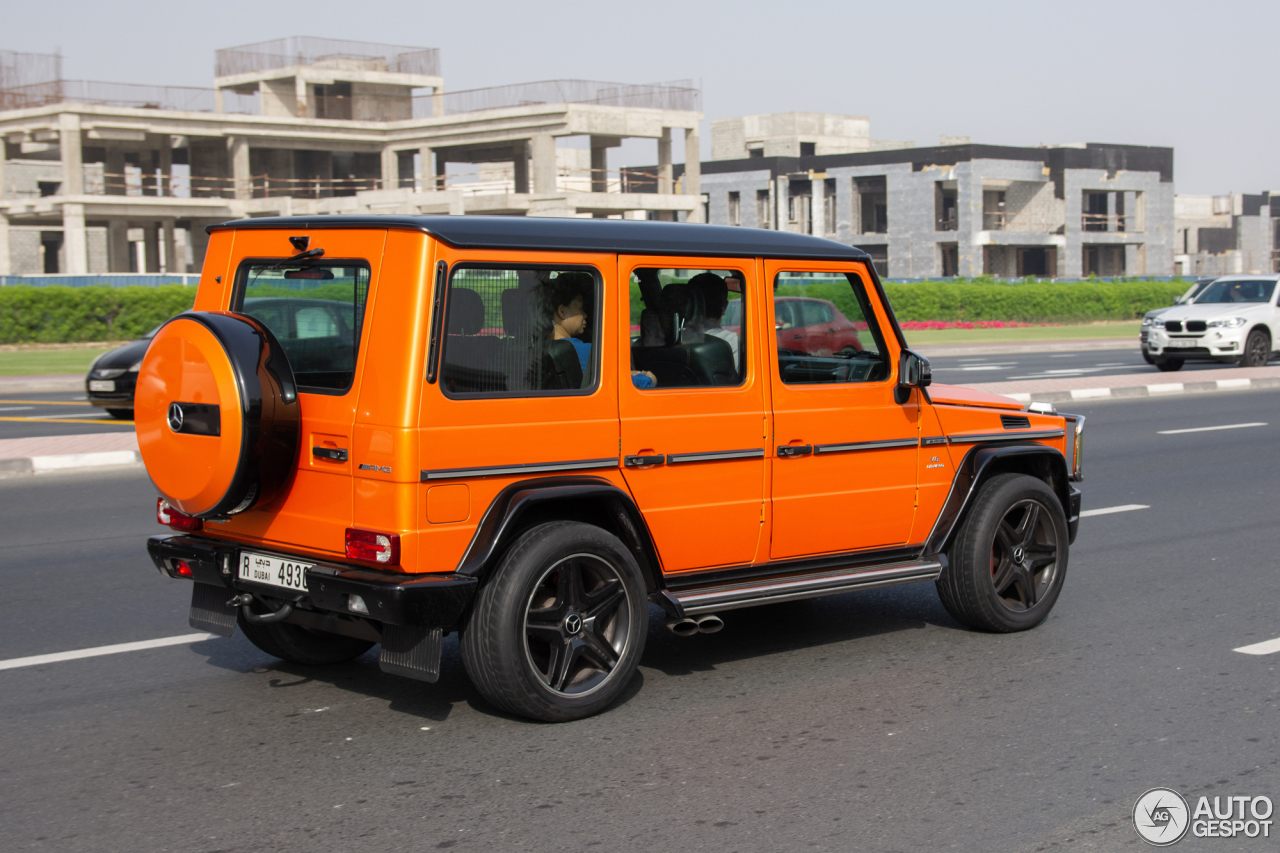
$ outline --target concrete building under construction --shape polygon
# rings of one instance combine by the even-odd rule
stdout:
[[[483,89],[445,91],[438,50],[299,37],[216,51],[214,87],[207,89],[64,80],[59,56],[0,52],[0,274],[131,272],[183,272],[201,268],[207,224],[246,216],[354,213],[431,213],[619,217],[701,221],[703,210],[697,155],[675,175],[673,136],[681,133],[686,151],[699,151],[700,92],[688,83],[633,85],[577,80],[554,80]],[[630,137],[655,140],[657,169],[639,172],[608,168],[608,152]],[[450,164],[477,164],[466,174],[451,173]]]

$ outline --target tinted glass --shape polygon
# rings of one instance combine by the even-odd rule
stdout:
[[[592,390],[597,383],[599,361],[596,340],[599,323],[599,276],[589,268],[508,268],[459,267],[451,272],[446,299],[445,324],[439,381],[447,394],[460,396],[503,394],[517,396],[577,393]]]
[[[286,352],[300,390],[324,393],[343,392],[350,388],[354,374],[370,277],[369,267],[362,262],[346,261],[321,262],[278,266],[278,261],[247,262],[241,269],[240,304],[237,310],[262,322],[278,339]]]
[[[848,383],[882,381],[889,377],[888,359],[883,336],[872,311],[861,278],[852,274],[830,273],[782,272],[776,276],[773,287],[779,377],[787,384]]]
[[[737,386],[743,382],[746,362],[746,328],[743,322],[743,273],[733,270],[641,268],[633,272],[630,282],[631,362],[633,384],[640,389]]]
[[[1275,288],[1275,282],[1262,280],[1240,280],[1220,279],[1209,285],[1201,295],[1195,299],[1195,304],[1261,303],[1270,302]]]

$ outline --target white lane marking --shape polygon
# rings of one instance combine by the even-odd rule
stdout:
[[[9,411],[30,410],[36,408],[33,406],[13,406],[7,407],[0,408],[0,411]]]
[[[220,637],[219,635],[208,633],[194,633],[150,640],[119,644],[4,660],[0,660],[0,670],[12,669],[114,654],[178,645],[184,645]]]
[[[1097,516],[1139,510],[1150,508],[1150,505],[1143,505],[1131,504],[1129,505],[1124,505],[1086,510],[1080,513],[1080,517],[1084,517]]]
[[[1251,655],[1265,655],[1280,652],[1280,638],[1270,640],[1233,649],[1236,652]]]
[[[1158,434],[1167,435],[1203,432],[1268,426],[1267,422],[1252,422],[1245,423],[1196,428],[1190,428],[1170,430],[1158,431]]]

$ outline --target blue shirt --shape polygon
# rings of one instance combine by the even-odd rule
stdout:
[[[586,376],[591,345],[573,337],[569,337],[568,340],[578,354],[582,371]],[[655,384],[649,377],[642,374],[632,374],[633,385],[638,388],[654,388]]]

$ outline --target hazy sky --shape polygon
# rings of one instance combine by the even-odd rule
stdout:
[[[1250,2],[1030,2],[827,2],[823,0],[611,3],[598,0],[447,2],[224,0],[215,3],[85,2],[13,3],[0,14],[0,49],[46,52],[61,48],[66,78],[209,87],[215,49],[296,34],[440,47],[446,87],[453,90],[555,78],[577,78],[638,83],[690,78],[701,82],[706,119],[756,113],[807,110],[870,116],[873,137],[935,145],[940,134],[971,135],[977,142],[1012,145],[1092,141],[1175,147],[1176,190],[1186,193],[1256,192],[1280,188],[1280,114],[1274,44],[1280,23],[1280,2]],[[630,146],[624,155],[631,162],[654,161],[648,149]]]

